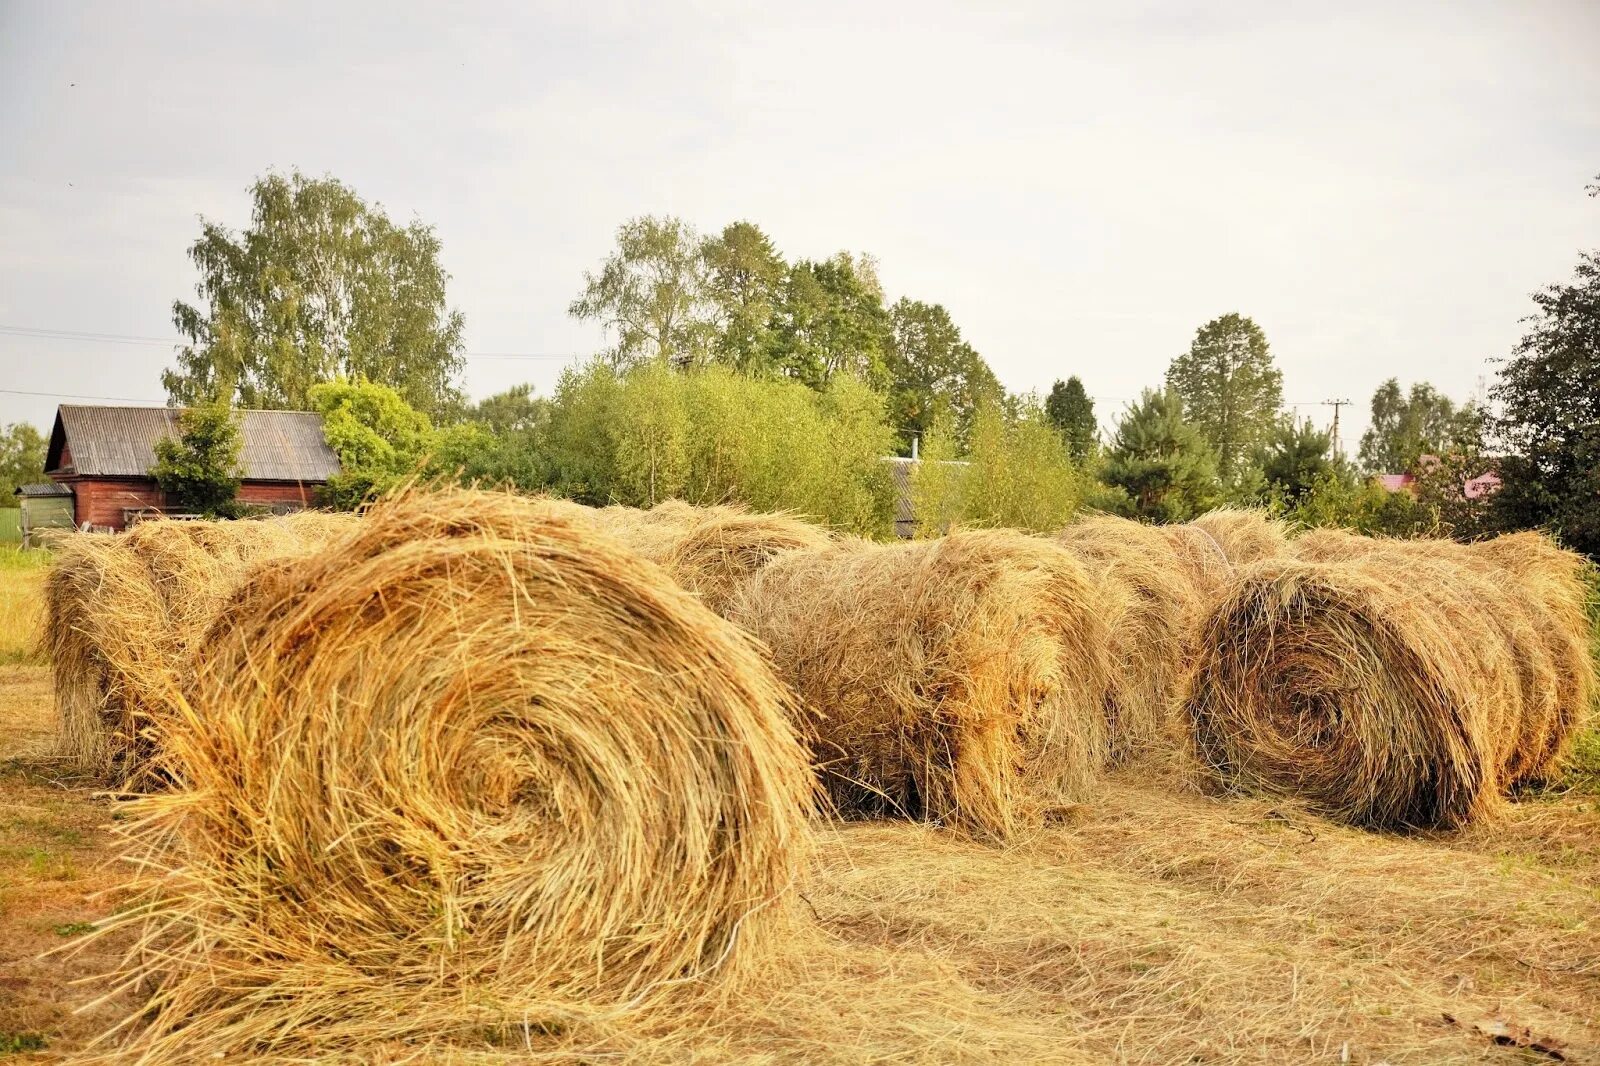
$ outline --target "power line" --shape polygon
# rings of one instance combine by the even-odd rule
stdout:
[[[0,388],[0,394],[59,399],[96,400],[143,404],[158,404],[165,406],[165,400],[154,400],[147,398],[139,398],[91,395],[9,389]]]
[[[82,343],[103,343],[174,348],[186,342],[176,339],[167,339],[145,336],[22,326],[9,324],[0,324],[0,336],[11,336],[34,339],[71,341]],[[533,360],[566,360],[580,357],[578,352],[486,352],[464,351],[463,356],[476,359]]]

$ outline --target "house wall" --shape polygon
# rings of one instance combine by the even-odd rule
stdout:
[[[130,510],[169,510],[169,501],[152,479],[127,479],[67,476],[56,479],[72,487],[75,493],[74,525],[81,528],[86,522],[96,527],[123,530],[126,524],[124,512]],[[320,485],[277,482],[243,482],[237,497],[243,503],[267,506],[276,505],[313,506]]]

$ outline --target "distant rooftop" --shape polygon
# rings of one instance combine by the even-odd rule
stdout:
[[[157,407],[63,405],[58,408],[46,460],[48,474],[100,477],[147,477],[156,462],[154,447],[161,438],[179,435],[178,418],[182,409]],[[321,416],[313,412],[265,410],[241,410],[241,467],[244,480],[322,483],[340,471],[338,458],[324,439]]]

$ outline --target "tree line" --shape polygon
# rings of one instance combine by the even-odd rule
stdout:
[[[464,317],[449,305],[438,237],[421,221],[401,226],[339,181],[294,173],[264,177],[253,186],[251,223],[240,233],[207,221],[188,254],[201,275],[194,302],[175,301],[172,321],[186,340],[162,380],[172,403],[190,408],[178,450],[162,453],[162,472],[174,486],[213,466],[226,496],[228,410],[239,406],[319,410],[345,471],[329,489],[330,501],[347,507],[408,477],[452,477],[637,505],[672,496],[800,510],[852,531],[883,536],[892,525],[895,493],[886,456],[922,455],[911,481],[920,520],[930,527],[950,522],[1050,528],[1084,507],[1169,522],[1224,504],[1268,507],[1309,524],[1342,524],[1382,533],[1450,532],[1467,537],[1502,529],[1548,526],[1581,551],[1600,552],[1600,251],[1581,254],[1574,281],[1537,292],[1527,334],[1505,361],[1487,403],[1457,404],[1427,383],[1383,382],[1370,398],[1371,422],[1353,459],[1335,454],[1327,433],[1285,412],[1281,374],[1263,329],[1247,315],[1230,312],[1201,325],[1157,386],[1144,391],[1102,435],[1094,401],[1078,376],[1058,380],[1045,397],[1008,393],[941,303],[885,294],[873,257],[843,250],[825,259],[787,258],[757,224],[743,219],[704,235],[679,218],[642,216],[621,224],[610,252],[581,279],[569,313],[602,327],[606,345],[587,366],[568,368],[548,398],[523,385],[472,404],[461,391]],[[33,479],[43,459],[38,432],[14,425],[0,439],[0,478]],[[1493,469],[1504,483],[1499,492],[1469,500],[1461,484]],[[1412,474],[1416,494],[1384,492],[1370,474]]]

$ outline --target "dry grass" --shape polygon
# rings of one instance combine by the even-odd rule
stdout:
[[[1557,618],[1544,609],[1530,583],[1500,565],[1487,565],[1482,550],[1445,542],[1384,542],[1344,535],[1320,535],[1296,547],[1302,561],[1266,562],[1248,570],[1208,623],[1190,712],[1200,760],[1228,784],[1303,797],[1327,814],[1364,826],[1457,826],[1494,814],[1510,789],[1550,776],[1554,755],[1568,744],[1579,714],[1563,710],[1564,702],[1589,700],[1593,671],[1586,655],[1557,661],[1547,630],[1573,627],[1565,642],[1586,643],[1588,626],[1581,616]]]
[[[40,549],[25,550],[12,546],[0,545],[0,665],[44,661],[44,651],[40,639],[42,627],[42,596],[43,584],[49,561],[49,553]]]
[[[702,1012],[573,1026],[557,1033],[487,1028],[449,1043],[377,1042],[320,1056],[326,1061],[475,1063],[484,1066],[544,1061],[747,1063],[1298,1062],[1398,1064],[1551,1062],[1550,1056],[1493,1043],[1491,1024],[1561,1043],[1570,1062],[1594,1061],[1600,1045],[1600,802],[1585,794],[1512,805],[1503,819],[1451,835],[1399,837],[1346,829],[1272,800],[1210,798],[1114,775],[1074,824],[1023,836],[1003,851],[914,825],[875,822],[825,830],[808,890],[819,930]],[[102,983],[73,984],[109,961],[103,953],[37,958],[46,948],[81,942],[80,926],[104,919],[112,904],[90,892],[118,883],[109,835],[95,828],[109,812],[88,788],[25,761],[0,770],[0,1035],[37,1037],[46,1048],[27,1062],[75,1056],[89,1036],[139,1000],[130,994],[74,1015],[108,990]],[[36,755],[49,751],[53,730],[46,670],[25,666],[0,675],[0,728]],[[49,879],[70,860],[76,879]],[[34,848],[52,857],[35,872]]]
[[[845,544],[827,550],[786,553],[745,583],[728,616],[766,643],[779,674],[791,684],[806,706],[805,731],[836,806],[847,815],[886,814],[955,825],[975,834],[1004,838],[1054,807],[1088,798],[1106,755],[1104,702],[1111,670],[1108,623],[1098,589],[1072,556],[1053,543],[1006,531],[965,531],[935,540],[894,545]]]
[[[150,520],[119,536],[72,534],[56,538],[55,561],[45,585],[46,637],[54,667],[63,752],[80,770],[112,777],[123,788],[147,788],[159,783],[146,772],[155,746],[152,713],[159,701],[153,694],[169,686],[186,670],[187,654],[223,603],[253,565],[306,552],[355,527],[353,516],[307,512],[280,518],[234,522]]]
[[[747,639],[646,563],[554,509],[501,494],[459,491],[404,497],[375,506],[353,534],[320,553],[259,569],[222,608],[192,662],[193,679],[171,694],[161,760],[180,788],[138,801],[131,843],[151,899],[128,919],[141,933],[120,980],[158,989],[130,1026],[129,1052],[148,1062],[255,1051],[330,1053],[381,1040],[443,1041],[499,1033],[553,1032],[704,991],[768,955],[789,917],[790,890],[805,852],[811,779],[784,705],[788,697]]]
[[[666,569],[680,585],[696,595],[714,611],[725,614],[740,584],[785,552],[827,548],[834,540],[827,530],[787,514],[758,514],[733,506],[695,507],[680,501],[666,501],[646,511],[614,506],[592,512],[600,523],[630,549]]]
[[[1067,526],[1054,539],[1076,557],[1098,584],[1111,626],[1111,651],[1115,661],[1108,710],[1108,740],[1112,762],[1117,763],[1151,752],[1169,752],[1180,748],[1187,730],[1179,715],[1190,684],[1196,643],[1207,604],[1170,539],[1157,527],[1101,514]]]

